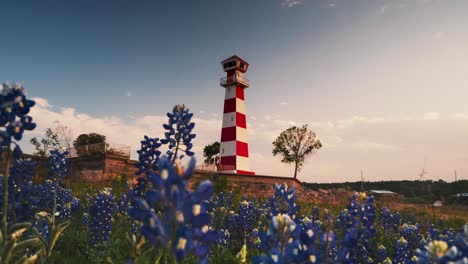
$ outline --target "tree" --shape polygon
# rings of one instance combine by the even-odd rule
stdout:
[[[49,154],[49,150],[59,148],[61,147],[60,140],[58,134],[51,129],[52,128],[48,128],[45,130],[44,137],[40,141],[35,137],[31,138],[30,141],[31,144],[34,145],[35,149],[34,155],[38,155],[44,157],[48,156]]]
[[[307,125],[303,125],[302,127],[293,126],[287,129],[280,134],[273,143],[272,143],[274,147],[273,151],[273,155],[281,154],[283,157],[281,162],[289,164],[294,163],[295,167],[294,175],[294,179],[296,179],[298,170],[300,172],[302,166],[306,157],[311,154],[314,149],[318,149],[322,147],[320,140],[316,139],[316,135],[314,131],[309,131]]]
[[[88,154],[105,153],[106,148],[108,144],[105,144],[107,138],[103,135],[98,134],[94,133],[90,133],[88,134],[82,134],[77,137],[73,142],[73,147],[75,148],[78,155],[81,156]],[[102,145],[95,145],[93,144],[98,144],[99,143],[105,143],[101,146]],[[85,148],[82,147],[87,146],[89,146]],[[88,145],[93,145],[95,146],[90,146]]]
[[[55,133],[58,135],[61,145],[67,149],[71,148],[72,147],[73,139],[73,131],[68,127],[64,125],[58,121],[53,122],[57,124],[57,125],[55,129]]]
[[[106,137],[103,135],[98,134],[94,133],[90,133],[88,134],[82,134],[77,137],[73,142],[73,146],[76,148],[82,146],[90,145],[92,144],[103,143],[106,141]]]
[[[213,164],[217,166],[219,163],[220,142],[215,142],[213,143],[208,145],[204,147],[203,151],[203,155],[205,158],[204,162],[207,164]]]

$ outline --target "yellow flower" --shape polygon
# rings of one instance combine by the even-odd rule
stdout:
[[[432,243],[431,241],[427,247],[428,251],[432,253],[434,255],[432,256],[436,256],[439,258],[446,254],[447,249],[448,251],[448,246],[446,242],[444,241],[434,240]]]

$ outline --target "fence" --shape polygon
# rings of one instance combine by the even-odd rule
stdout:
[[[67,151],[69,152],[68,157],[70,158],[87,156],[99,154],[104,154],[118,156],[126,158],[130,158],[130,146],[115,145],[111,145],[106,143],[98,143],[94,144],[91,144],[83,146],[68,148]]]

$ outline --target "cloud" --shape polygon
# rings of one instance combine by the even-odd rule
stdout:
[[[380,7],[377,12],[378,15],[382,15],[385,14],[389,7],[388,5],[384,5],[380,6]]]
[[[132,96],[132,92],[128,90],[125,92],[125,96],[130,97]]]
[[[460,113],[455,113],[450,116],[452,120],[453,119],[468,119],[468,114]]]
[[[286,0],[284,1],[283,1],[282,5],[287,7],[290,8],[298,5],[302,5],[304,2],[304,0]]]
[[[254,116],[249,116],[250,119],[255,121],[256,120],[258,119]]]
[[[334,6],[335,8],[336,4],[331,2],[328,4],[328,6],[333,8]]]
[[[371,150],[392,151],[396,151],[401,149],[401,147],[394,145],[376,142],[369,141],[365,140],[361,140],[352,144],[353,147],[358,149],[365,150]]]
[[[280,106],[284,106],[288,105],[288,103],[283,101],[284,102],[280,102]]]
[[[37,106],[44,108],[49,108],[53,107],[49,104],[47,99],[36,97],[32,98],[32,100],[34,100]]]
[[[440,117],[435,122],[424,122],[425,117],[434,117],[433,111],[413,118],[403,117],[375,117],[358,115],[345,119],[318,121],[291,120],[278,118],[274,113],[266,118],[250,118],[247,125],[251,168],[259,175],[291,176],[291,166],[280,163],[280,158],[272,155],[272,143],[281,132],[291,125],[308,124],[310,129],[316,132],[324,146],[308,159],[299,176],[300,180],[318,182],[345,181],[350,174],[360,170],[362,165],[370,175],[377,175],[374,180],[389,179],[404,179],[413,168],[414,157],[426,156],[428,148],[441,150],[431,154],[431,159],[439,161],[433,165],[433,175],[444,175],[447,168],[460,167],[467,158],[466,148],[468,141],[462,137],[466,134],[466,126],[461,125],[459,120],[468,121],[468,113],[454,113]],[[167,115],[130,116],[122,117],[114,115],[106,116],[97,116],[78,111],[74,108],[68,107],[52,106],[45,98],[34,98],[36,105],[30,112],[38,126],[34,131],[28,132],[20,143],[26,153],[32,153],[32,147],[27,140],[33,136],[42,136],[46,128],[54,128],[56,120],[72,129],[75,136],[80,134],[93,132],[106,135],[109,143],[116,145],[126,145],[131,147],[131,159],[137,159],[136,150],[140,149],[140,140],[146,135],[153,137],[161,137],[164,132],[162,124],[167,122]],[[207,115],[203,117],[195,115],[192,120],[195,124],[194,132],[197,136],[193,141],[195,157],[200,165],[203,159],[202,152],[204,146],[220,140],[222,121],[220,117]],[[439,126],[443,124],[443,130],[433,129]],[[443,142],[438,139],[447,138]],[[424,130],[424,136],[420,135]]]
[[[423,120],[436,120],[440,118],[440,114],[436,112],[427,112],[429,113],[425,113],[423,118],[425,119]]]
[[[36,102],[36,106],[32,108],[30,114],[37,125],[36,129],[24,135],[31,137],[37,136],[41,137],[46,128],[53,128],[56,126],[55,121],[59,121],[64,125],[70,128],[75,136],[85,133],[93,132],[105,135],[109,143],[115,145],[123,145],[131,147],[131,158],[136,160],[137,156],[136,151],[140,148],[140,142],[144,135],[152,137],[160,137],[165,134],[162,125],[167,122],[167,115],[149,115],[138,117],[133,117],[129,116],[125,120],[116,116],[102,116],[100,117],[78,112],[74,108],[66,107],[58,107],[52,108],[46,99],[42,98],[33,98]],[[193,131],[198,136],[193,140],[195,141],[193,150],[200,161],[202,159],[202,150],[204,146],[215,141],[220,137],[221,121],[217,118],[206,119],[194,117],[195,127]],[[30,141],[26,139],[20,142],[26,153],[32,152],[32,146],[26,142]]]

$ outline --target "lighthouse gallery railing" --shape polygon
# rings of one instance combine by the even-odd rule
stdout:
[[[226,77],[220,79],[220,86],[226,86],[235,83],[239,83],[247,87],[249,87],[249,80],[246,78],[241,76],[233,75],[232,76]]]

